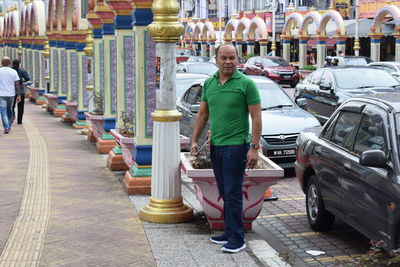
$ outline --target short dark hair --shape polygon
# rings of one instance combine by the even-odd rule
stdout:
[[[19,68],[20,64],[20,61],[17,59],[15,59],[15,61],[14,59],[12,63],[13,67],[14,68]]]
[[[215,50],[215,56],[218,57],[218,53],[220,48],[226,46],[230,46],[234,48],[236,52],[236,56],[238,57],[238,51],[236,47],[237,46],[232,45],[234,44],[227,43],[226,43],[219,45]]]

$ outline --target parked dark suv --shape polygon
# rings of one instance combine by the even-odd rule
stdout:
[[[308,100],[305,106],[306,110],[313,114],[319,119],[321,123],[325,122],[338,106],[348,98],[366,94],[391,92],[400,90],[400,85],[398,80],[385,71],[364,66],[347,66],[343,67],[339,67],[325,68],[317,70],[312,73],[296,86],[295,95],[295,100],[304,99]]]
[[[290,65],[287,61],[280,57],[270,56],[257,56],[249,59],[245,64],[243,69],[243,73],[249,75],[263,76],[267,77],[276,82],[280,84],[288,84],[295,88],[300,79],[300,75],[298,71],[294,66]]]
[[[295,168],[296,176],[303,191],[306,195],[306,208],[308,220],[312,229],[318,231],[326,230],[332,226],[336,216],[374,241],[384,241],[387,249],[400,248],[400,160],[399,156],[400,116],[400,92],[394,93],[386,93],[350,99],[344,102],[334,113],[323,127],[318,127],[301,132],[297,140]]]

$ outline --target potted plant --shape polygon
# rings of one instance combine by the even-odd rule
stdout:
[[[62,102],[66,105],[66,109],[68,113],[70,118],[74,121],[78,121],[78,112],[77,108],[78,106],[77,99],[78,101],[76,93],[72,93],[70,98],[68,99],[70,100],[65,100]]]
[[[313,65],[304,65],[306,66],[302,66],[304,67],[298,71],[300,71],[301,79],[304,79],[305,78],[311,73],[315,70],[317,69],[317,67]]]
[[[260,153],[259,156],[259,161],[255,169],[247,169],[245,172],[242,193],[243,191],[243,215],[244,227],[247,231],[252,228],[252,223],[261,211],[264,200],[264,193],[270,186],[277,183],[277,179],[284,176],[283,169]],[[223,217],[223,201],[219,194],[214,174],[212,168],[200,169],[194,168],[189,153],[181,153],[181,167],[186,176],[192,179],[195,187],[197,197],[205,213],[207,219],[212,229],[217,230],[221,230],[225,228]],[[208,166],[205,162],[197,165]]]
[[[100,91],[94,91],[93,97],[94,103],[94,107],[93,111],[87,112],[85,113],[85,117],[89,120],[92,127],[91,131],[90,129],[89,140],[93,141],[98,139],[105,132],[104,127],[104,120],[103,113],[104,115],[103,104],[103,93]]]

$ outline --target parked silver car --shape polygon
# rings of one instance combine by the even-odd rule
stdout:
[[[263,125],[261,142],[263,153],[283,168],[290,168],[294,166],[295,156],[295,146],[297,137],[300,132],[307,128],[321,125],[314,116],[299,107],[286,93],[278,84],[268,78],[257,76],[249,76],[256,84],[260,91],[262,111],[262,123]],[[201,98],[203,84],[205,79],[197,81],[190,86],[183,95],[177,99],[177,109],[183,114],[180,126],[180,133],[185,136],[191,137],[193,133],[193,129],[196,115],[198,111]],[[208,125],[198,141],[200,145],[204,143],[206,139],[206,133],[209,128]]]
[[[400,79],[400,62],[390,61],[384,61],[380,62],[374,62],[367,65],[373,67],[375,67],[374,68],[383,70],[387,72],[397,79]]]

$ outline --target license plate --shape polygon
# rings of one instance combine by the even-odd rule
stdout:
[[[281,150],[268,150],[267,152],[267,156],[276,157],[282,157],[291,156],[295,155],[295,149],[283,149]]]
[[[286,79],[290,79],[291,77],[291,75],[284,75],[285,80]]]

